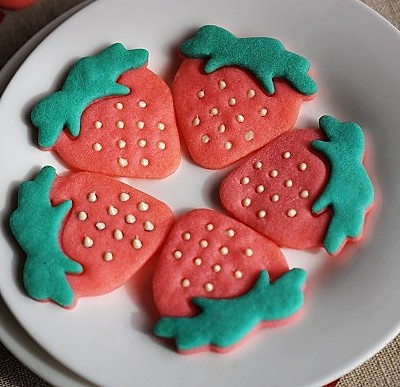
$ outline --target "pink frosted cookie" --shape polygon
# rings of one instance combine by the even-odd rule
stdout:
[[[10,224],[13,234],[27,255],[23,273],[24,285],[29,295],[36,300],[51,300],[65,307],[74,307],[79,297],[104,294],[118,288],[135,273],[153,254],[162,243],[173,221],[173,214],[165,204],[150,196],[116,180],[97,174],[85,172],[71,174],[60,177],[56,175],[54,168],[48,166],[43,168],[35,179],[21,184],[18,195],[18,207],[11,215]]]
[[[272,321],[277,325],[297,312],[304,300],[301,291],[305,278],[305,273],[300,270],[288,271],[287,263],[280,250],[276,245],[237,221],[213,211],[204,209],[189,212],[176,222],[161,253],[153,279],[153,293],[156,306],[162,318],[155,327],[156,336],[175,338],[178,350],[186,353],[204,349],[210,349],[221,352],[229,350],[261,324]],[[270,284],[270,278],[274,283]]]
[[[147,178],[163,178],[173,173],[179,165],[181,157],[180,146],[171,92],[163,80],[147,68],[148,53],[145,49],[126,50],[119,42],[102,51],[96,56],[82,58],[72,67],[61,90],[51,94],[39,102],[32,110],[31,120],[38,129],[38,143],[41,148],[54,150],[72,169],[98,172],[108,175]]]
[[[283,132],[292,128],[296,121],[301,104],[312,97],[317,89],[315,83],[308,74],[309,64],[305,58],[286,50],[280,42],[271,38],[237,38],[229,32],[220,27],[209,25],[199,29],[194,36],[182,44],[180,49],[184,59],[174,79],[172,89],[178,125],[194,161],[201,166],[212,169],[220,169],[238,160],[263,146]]]
[[[361,237],[366,213],[373,204],[374,190],[371,181],[363,164],[364,150],[364,135],[360,126],[351,122],[341,122],[328,115],[320,118],[320,129],[300,129],[283,134],[270,143],[226,177],[220,188],[220,196],[222,204],[233,216],[274,241],[280,246],[301,249],[323,246],[331,254],[337,254],[348,239],[357,239]]]

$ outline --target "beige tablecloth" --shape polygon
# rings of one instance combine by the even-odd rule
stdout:
[[[35,6],[19,12],[7,12],[6,17],[0,27],[0,69],[17,50],[33,35],[52,20],[83,0],[39,0]],[[342,378],[339,383],[339,387],[350,386],[360,387],[371,386],[388,386],[392,387],[400,386],[400,335],[394,341],[371,359],[361,366]],[[0,387],[49,386],[25,367],[17,360],[0,343]],[[379,12],[399,29],[400,27],[400,0],[362,0],[367,4]]]

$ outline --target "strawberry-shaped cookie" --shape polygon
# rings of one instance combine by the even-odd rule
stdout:
[[[310,65],[306,59],[285,49],[281,43],[275,39],[263,37],[249,38],[238,38],[222,28],[210,24],[200,28],[193,37],[183,43],[180,49],[184,59],[174,79],[172,89],[179,128],[184,137],[190,153],[194,161],[201,166],[212,169],[223,168],[265,145],[280,134],[292,128],[296,121],[301,104],[306,100],[310,99],[317,89],[316,85],[308,73]]]
[[[320,120],[320,129],[300,129],[283,134],[274,140],[226,177],[220,188],[220,196],[222,204],[233,216],[274,241],[280,246],[300,249],[323,246],[331,254],[337,254],[348,239],[357,239],[361,237],[366,213],[373,204],[374,196],[373,186],[363,163],[365,143],[363,131],[355,122],[341,122],[330,116],[323,116]]]
[[[38,143],[41,148],[52,149],[73,169],[98,172],[113,176],[121,176],[147,178],[162,178],[174,172],[180,161],[180,144],[177,130],[171,93],[164,81],[146,67],[149,53],[144,49],[126,50],[121,43],[116,43],[95,56],[82,58],[72,67],[61,90],[51,94],[38,103],[32,111],[31,120],[38,129]]]
[[[30,296],[37,300],[51,300],[65,307],[74,307],[79,297],[99,295],[109,292],[120,286],[134,274],[153,254],[162,243],[173,221],[173,215],[170,209],[163,203],[154,198],[127,185],[102,175],[85,172],[71,174],[60,177],[56,175],[54,168],[48,166],[43,168],[35,179],[21,184],[18,194],[18,207],[11,215],[10,224],[13,234],[27,255],[23,275],[25,289]]]
[[[304,280],[304,273],[288,272],[287,262],[277,246],[246,226],[226,216],[210,210],[201,209],[189,212],[176,222],[160,255],[153,280],[153,293],[156,306],[162,318],[155,328],[155,332],[158,336],[175,338],[179,351],[193,351],[209,348],[218,351],[225,351],[241,340],[254,328],[263,322],[267,321],[276,323],[293,315],[301,306],[303,298],[301,291]],[[269,277],[273,280],[282,277],[282,285],[277,284],[280,279],[269,286]]]

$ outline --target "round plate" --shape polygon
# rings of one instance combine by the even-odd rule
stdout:
[[[393,27],[357,1],[344,0],[302,0],[274,0],[171,1],[133,2],[129,0],[100,0],[81,11],[58,28],[33,52],[18,72],[3,95],[0,106],[0,120],[3,136],[1,144],[0,203],[5,203],[1,213],[5,218],[16,205],[16,186],[22,179],[31,178],[44,164],[52,164],[61,173],[65,168],[49,153],[36,149],[35,133],[28,121],[29,112],[36,101],[59,85],[67,70],[76,58],[93,53],[118,40],[129,48],[144,47],[150,51],[150,68],[170,81],[179,63],[175,53],[180,41],[202,24],[218,24],[241,36],[260,35],[276,37],[288,47],[310,59],[319,88],[318,98],[303,108],[298,125],[316,126],[319,115],[331,114],[341,119],[359,122],[368,134],[375,152],[375,169],[381,190],[381,207],[375,230],[348,260],[328,257],[322,251],[318,254],[284,250],[292,265],[305,267],[310,274],[304,316],[296,323],[282,328],[262,331],[237,351],[223,356],[209,353],[193,356],[178,355],[152,336],[147,304],[151,269],[149,264],[124,287],[106,296],[80,300],[76,310],[68,311],[51,304],[34,302],[25,295],[20,280],[24,257],[6,228],[1,238],[0,289],[4,300],[28,333],[56,359],[76,373],[97,384],[110,386],[153,385],[172,386],[184,381],[192,386],[216,385],[239,386],[246,384],[257,386],[320,385],[340,376],[377,351],[399,330],[400,310],[397,306],[400,290],[397,274],[400,270],[398,229],[400,221],[393,209],[400,208],[400,174],[395,171],[400,164],[398,126],[400,119],[397,106],[400,99],[400,76],[397,68],[400,61],[400,35]],[[129,183],[167,202],[179,214],[195,206],[219,209],[216,188],[227,171],[214,172],[199,168],[185,158],[177,172],[168,179],[153,181],[124,179]]]

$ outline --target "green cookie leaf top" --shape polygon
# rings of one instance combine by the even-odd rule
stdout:
[[[51,204],[49,196],[56,174],[53,167],[45,166],[34,180],[22,183],[18,192],[18,207],[10,216],[10,227],[16,239],[27,255],[23,273],[24,286],[28,294],[33,298],[39,300],[51,299],[63,306],[71,306],[74,298],[72,290],[66,278],[66,273],[81,274],[83,269],[81,265],[68,258],[61,250],[59,244],[59,235],[63,220],[73,204],[68,200],[54,207]]]
[[[295,314],[302,307],[304,300],[302,290],[306,277],[305,271],[301,269],[294,269],[284,274],[271,285],[267,271],[261,271],[256,284],[245,294],[239,297],[227,299],[193,298],[192,302],[202,311],[194,317],[164,317],[156,324],[154,331],[157,336],[175,339],[178,350],[185,351],[193,350],[210,345],[222,348],[227,348],[237,343],[245,337],[251,330],[264,321],[274,321],[287,318]]]
[[[318,213],[330,207],[333,213],[324,241],[324,245],[327,251],[332,254],[336,253],[348,237],[355,238],[361,236],[366,211],[372,204],[374,200],[374,191],[372,183],[365,168],[362,164],[365,144],[363,131],[359,125],[353,122],[341,122],[330,116],[322,116],[319,121],[320,127],[327,137],[327,141],[317,140],[312,142],[312,147],[326,156],[330,164],[330,175],[329,180],[323,192],[313,205],[312,212]]]
[[[212,25],[207,25],[200,28],[193,37],[183,43],[180,50],[186,57],[208,59],[204,69],[205,73],[210,73],[224,66],[239,66],[252,72],[261,83],[263,87],[269,94],[273,94],[275,90],[272,78],[284,78],[299,92],[305,95],[311,95],[317,92],[317,87],[314,81],[308,74],[310,63],[303,57],[286,50],[280,41],[266,37],[238,38],[228,31],[220,27]]]
[[[100,98],[111,96],[126,95],[130,92],[129,88],[116,82],[122,73],[132,69],[138,68],[146,64],[148,60],[148,51],[143,49],[128,50],[120,43],[116,43],[101,51],[98,55],[90,57],[84,57],[77,61],[71,69],[61,90],[51,94],[39,102],[33,109],[31,115],[32,122],[38,129],[38,140],[39,146],[44,148],[53,146],[65,126],[73,137],[77,137],[80,132],[80,122],[82,114],[89,104]]]

